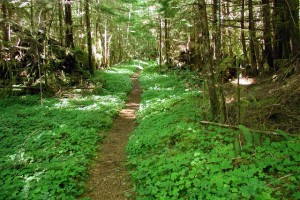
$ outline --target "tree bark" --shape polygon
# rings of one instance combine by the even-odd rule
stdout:
[[[107,28],[108,25],[106,24],[108,23],[106,20],[104,30],[104,36],[103,34],[104,39],[103,44],[104,42],[103,46],[104,44],[103,55],[103,65],[105,68],[108,67],[109,53],[109,49],[107,48],[109,48]]]
[[[165,50],[166,64],[169,65],[170,63],[169,53],[170,49],[169,36],[169,32],[168,27],[169,25],[168,20],[166,17],[165,20],[164,28],[165,34]]]
[[[8,44],[10,40],[10,26],[8,20],[9,20],[9,16],[8,12],[9,14],[8,8],[9,10],[8,6],[9,8],[8,2],[9,1],[5,0],[2,3],[2,15],[4,22],[4,24],[2,28],[3,32],[3,42],[5,47],[8,47]]]
[[[30,18],[31,32],[33,33],[35,28],[34,19],[34,5],[33,0],[31,0],[30,3]]]
[[[269,68],[274,70],[273,50],[272,43],[272,36],[271,27],[270,16],[271,18],[270,11],[270,0],[262,0],[262,4],[263,20],[263,29],[264,47],[264,60],[265,58],[269,67]]]
[[[127,54],[127,58],[129,62],[132,59],[130,41],[130,26],[131,14],[132,16],[131,11],[132,13],[131,8],[130,6],[128,14],[128,20],[126,34],[126,45],[127,51],[126,49]]]
[[[216,60],[218,61],[220,59],[221,45],[221,27],[220,5],[220,0],[213,0],[213,18],[214,24],[213,22],[214,28],[214,32],[213,36],[214,40],[214,55]]]
[[[63,29],[63,4],[62,0],[58,0],[58,12],[59,28],[59,37],[60,45],[63,46],[64,46],[64,42]]]
[[[241,0],[241,8],[242,6],[241,11],[241,38],[243,53],[244,61],[243,63],[245,68],[245,65],[249,64],[248,56],[247,51],[246,45],[245,32],[245,0]]]
[[[248,4],[249,18],[249,27],[250,51],[250,59],[251,63],[252,73],[256,75],[257,73],[258,68],[257,64],[258,62],[255,49],[255,42],[256,38],[255,33],[255,29],[253,16],[253,2],[252,0],[248,0]]]
[[[162,66],[162,19],[160,16],[159,23],[159,66]]]
[[[71,0],[65,0],[65,19],[66,31],[66,35],[65,39],[66,47],[73,48],[74,48],[75,44],[74,46],[73,31],[72,13],[71,4]]]
[[[290,42],[289,44],[290,38],[290,34],[291,30],[289,26],[290,24],[288,23],[289,19],[288,15],[289,11],[288,7],[286,4],[286,0],[274,0],[274,22],[275,40],[274,49],[275,59],[285,59],[289,58],[291,50],[290,49]]]
[[[217,96],[216,89],[214,74],[214,67],[212,57],[212,51],[210,45],[210,38],[209,34],[208,21],[206,9],[206,5],[205,0],[198,0],[198,5],[200,21],[200,28],[202,35],[201,40],[202,38],[202,43],[204,50],[204,59],[206,66],[207,64],[206,71],[209,95],[211,108],[212,117],[213,121],[217,121],[219,117],[219,101]]]
[[[91,73],[94,73],[95,70],[94,67],[92,60],[92,41],[91,32],[90,15],[90,4],[89,0],[85,0],[85,10],[86,26],[87,41],[88,51],[88,61],[89,69]]]
[[[289,3],[290,14],[291,34],[291,50],[292,56],[295,56],[299,54],[300,46],[300,42],[299,23],[299,0],[290,0]]]

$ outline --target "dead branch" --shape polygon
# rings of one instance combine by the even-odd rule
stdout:
[[[228,128],[236,130],[240,130],[241,129],[237,126],[230,125],[207,121],[200,121],[201,124],[208,125],[212,125],[221,127]],[[277,132],[273,131],[269,131],[257,130],[248,128],[249,131],[255,133],[259,133],[268,135],[279,136],[284,137],[283,135]],[[294,135],[286,134],[290,137],[295,137]]]

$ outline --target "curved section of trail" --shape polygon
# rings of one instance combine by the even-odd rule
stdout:
[[[133,199],[133,185],[131,184],[129,175],[124,166],[126,160],[125,147],[127,143],[130,132],[135,128],[135,113],[139,107],[141,91],[138,82],[139,73],[136,73],[132,76],[133,88],[129,95],[125,108],[121,110],[118,116],[115,120],[107,138],[104,141],[100,149],[95,161],[88,185],[88,192],[85,196],[93,200],[116,200]]]

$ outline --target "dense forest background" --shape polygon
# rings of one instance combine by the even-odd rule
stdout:
[[[141,1],[131,0],[110,1],[86,0],[73,1],[69,0],[46,1],[32,0],[1,0],[1,54],[0,69],[2,94],[8,94],[13,92],[13,88],[25,88],[34,93],[46,91],[54,93],[67,86],[87,87],[88,83],[87,79],[99,68],[106,68],[120,62],[127,61],[138,58],[152,60],[156,59],[162,72],[172,69],[190,70],[198,73],[204,82],[208,92],[211,109],[212,120],[224,122],[228,121],[228,89],[225,84],[236,77],[238,88],[234,98],[237,102],[234,122],[239,124],[243,121],[242,112],[243,96],[240,85],[244,82],[239,78],[246,77],[246,84],[251,84],[252,78],[268,74],[273,77],[268,82],[277,81],[282,83],[285,79],[298,71],[300,42],[299,29],[299,0],[293,0],[234,0],[230,1],[224,0],[199,1],[191,0],[186,1],[174,0],[145,0]],[[279,90],[277,85],[278,94],[290,94],[289,90],[294,91],[293,96],[300,93],[294,81],[285,91]],[[287,106],[276,108],[276,100],[271,107],[263,110],[285,110]],[[299,121],[295,114],[295,109],[288,109],[288,115]],[[278,119],[277,113],[266,113],[264,117]],[[281,99],[291,99],[291,96],[286,96]],[[267,90],[260,90],[259,93],[263,92],[267,93]]]

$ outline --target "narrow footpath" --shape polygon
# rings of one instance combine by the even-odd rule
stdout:
[[[92,173],[88,182],[88,191],[85,196],[93,200],[116,200],[133,199],[133,187],[128,173],[124,165],[126,161],[125,147],[127,143],[129,135],[134,128],[136,115],[135,114],[139,107],[141,91],[138,82],[139,73],[136,73],[132,76],[133,88],[128,97],[128,100],[124,109],[123,108],[115,120],[109,134],[100,148],[93,167]]]

